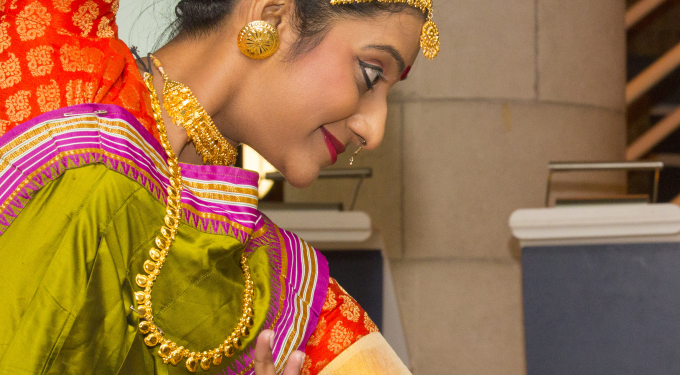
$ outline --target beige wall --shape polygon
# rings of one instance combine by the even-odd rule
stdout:
[[[442,52],[432,63],[420,58],[409,79],[390,96],[386,138],[379,150],[359,154],[358,166],[373,166],[376,177],[364,183],[356,208],[368,212],[386,239],[399,297],[414,374],[525,374],[519,252],[506,223],[512,211],[522,207],[539,207],[543,203],[548,160],[622,160],[625,144],[624,92],[625,60],[624,1],[608,0],[435,0],[435,19],[441,31]],[[355,182],[321,181],[305,191],[286,186],[286,201],[350,202]],[[590,191],[623,187],[623,176],[606,176],[585,185],[562,184],[565,189]],[[343,154],[338,167],[348,167]]]

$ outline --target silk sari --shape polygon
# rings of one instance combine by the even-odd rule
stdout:
[[[164,214],[168,173],[165,153],[159,143],[146,89],[128,47],[117,38],[115,15],[119,0],[0,0],[0,251],[0,294],[4,301],[0,313],[0,373],[186,374],[185,367],[165,364],[154,349],[146,346],[136,328],[140,320],[131,294],[140,289],[133,283],[161,226]],[[275,330],[274,359],[279,373],[295,349],[307,352],[302,374],[385,374],[408,373],[362,308],[328,276],[327,261],[301,238],[278,227],[257,210],[257,173],[231,167],[183,165],[182,226],[154,290],[154,312],[157,324],[165,330],[167,337],[194,351],[209,350],[221,344],[238,321],[244,280],[238,262],[242,253],[248,253],[256,287],[255,326],[241,351],[207,372],[217,374],[252,374],[254,339],[263,328]]]

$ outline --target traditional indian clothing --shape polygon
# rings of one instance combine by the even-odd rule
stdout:
[[[0,295],[3,299],[0,311],[0,374],[186,374],[186,367],[167,364],[138,332],[140,317],[134,309],[135,276],[143,271],[143,265],[163,223],[170,174],[166,154],[160,144],[147,90],[127,46],[117,36],[115,17],[119,0],[0,0],[0,253]],[[154,322],[176,343],[198,353],[217,347],[240,321],[244,280],[238,260],[246,252],[255,286],[253,333],[243,340],[243,348],[206,372],[216,374],[251,374],[256,337],[264,328],[276,331],[273,358],[279,373],[294,350],[306,351],[303,374],[393,374],[408,373],[365,312],[328,274],[327,264],[322,255],[294,234],[278,227],[257,209],[257,173],[232,167],[181,165],[184,187],[181,199],[182,222],[161,273],[154,285]]]

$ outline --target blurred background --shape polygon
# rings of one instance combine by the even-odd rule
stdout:
[[[396,294],[409,364],[414,374],[492,374],[519,375],[527,373],[523,317],[521,248],[508,226],[509,216],[517,209],[544,206],[549,161],[588,161],[663,160],[667,165],[661,178],[660,201],[671,202],[680,194],[680,134],[674,134],[680,123],[680,74],[675,70],[680,62],[680,1],[662,0],[434,0],[434,17],[441,33],[441,52],[433,62],[419,57],[408,79],[395,87],[390,95],[386,135],[380,149],[359,154],[354,168],[372,168],[372,178],[364,180],[353,208],[368,215],[373,236],[378,232]],[[144,54],[161,45],[165,28],[173,18],[174,1],[122,0],[118,16],[119,36]],[[612,172],[554,177],[554,194],[564,197],[648,192],[653,181],[648,173]],[[279,182],[266,200],[292,205],[296,203],[353,206],[357,180],[323,179],[303,191]],[[349,155],[342,155],[335,168],[348,169]]]

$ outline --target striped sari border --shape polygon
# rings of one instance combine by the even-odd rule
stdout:
[[[329,277],[327,261],[318,251],[294,234],[286,230],[278,229],[281,234],[282,242],[288,255],[288,268],[286,274],[287,281],[286,288],[288,295],[285,302],[279,323],[275,330],[276,334],[274,349],[274,355],[277,371],[281,372],[293,350],[303,350],[309,338],[315,329],[325,300],[328,287]]]
[[[102,164],[137,181],[161,201],[165,201],[169,175],[164,151],[158,143],[128,111],[114,105],[83,104],[53,111],[39,116],[12,129],[0,139],[0,236],[4,232],[32,195],[46,183],[58,177],[68,169],[95,163]],[[195,166],[181,163],[183,175],[187,177],[185,193],[182,198],[184,218],[188,224],[204,232],[230,235],[244,242],[254,233],[261,234],[263,224],[257,206],[257,191],[258,175],[253,172],[231,167],[217,166]],[[94,111],[106,111],[105,115],[95,116]]]

